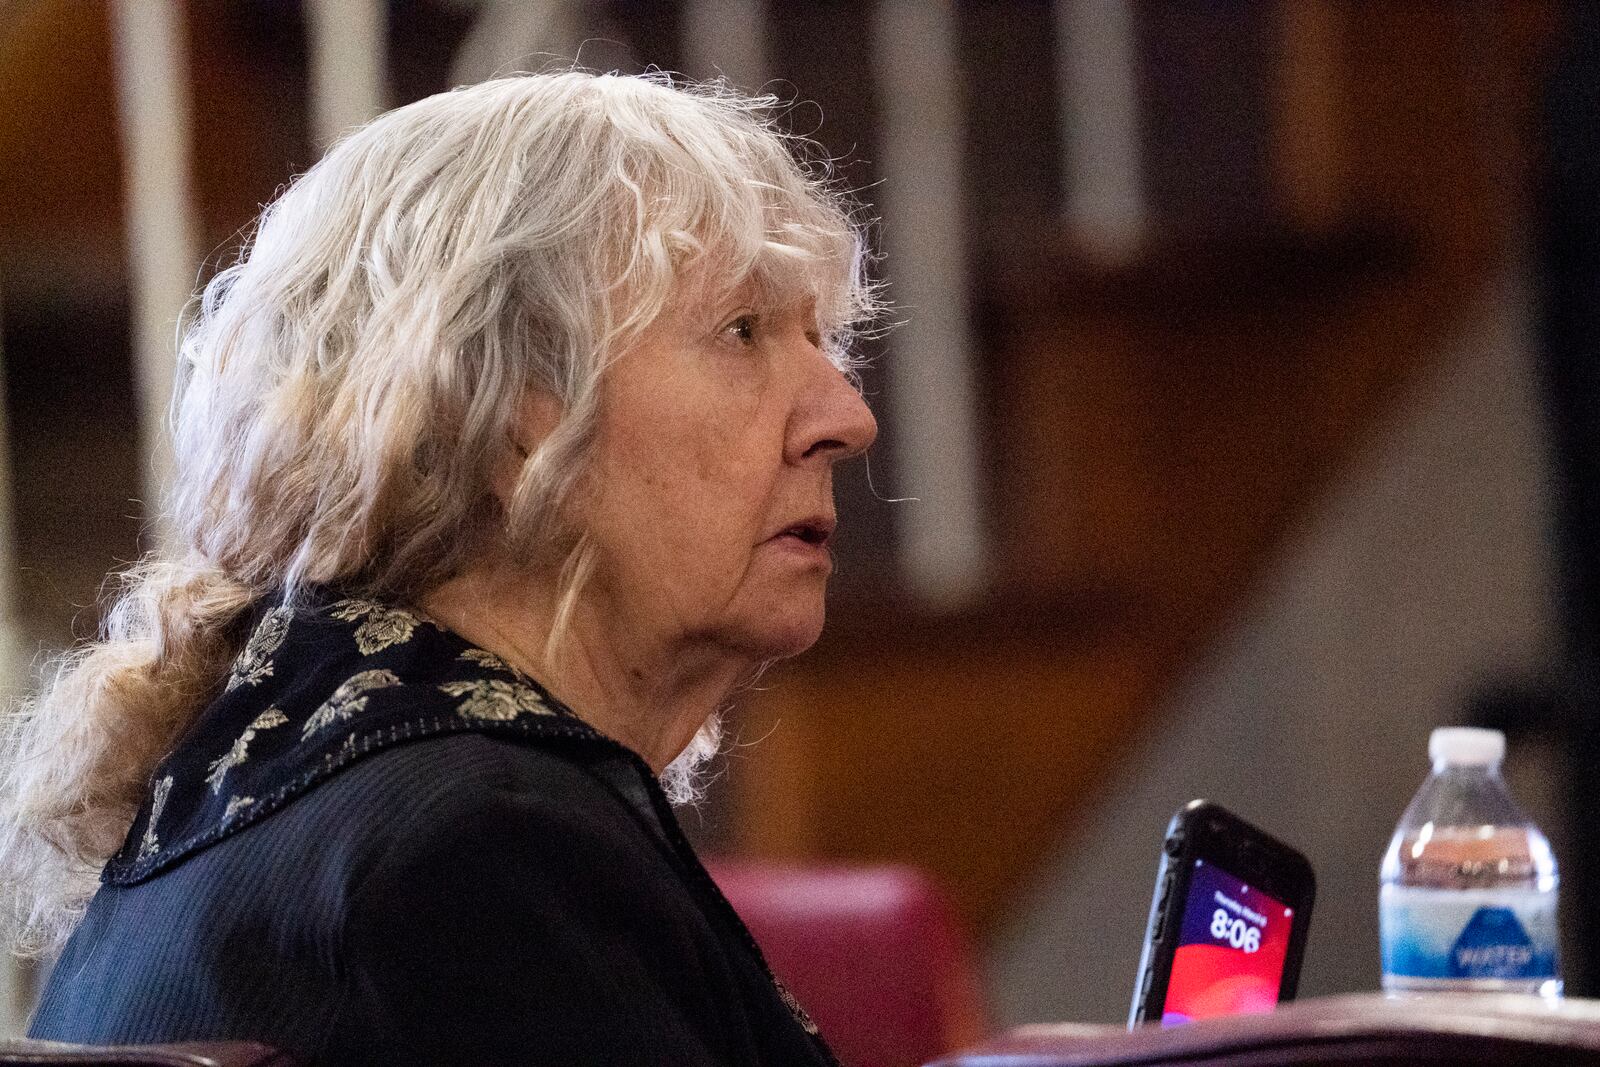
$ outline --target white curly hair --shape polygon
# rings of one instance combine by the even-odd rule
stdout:
[[[101,638],[57,657],[34,698],[9,712],[0,742],[0,887],[13,903],[19,949],[48,952],[72,930],[108,857],[121,845],[154,768],[218,688],[239,648],[238,622],[254,604],[323,584],[408,604],[450,577],[497,537],[522,556],[560,559],[568,608],[593,565],[581,530],[564,529],[562,504],[582,476],[594,436],[598,385],[609,362],[667,306],[684,272],[714,261],[721,276],[814,298],[832,358],[848,370],[851,341],[878,313],[857,211],[807,145],[780,131],[776,99],[744,97],[722,86],[569,71],[492,80],[403,106],[347,136],[263,212],[252,243],[206,286],[182,334],[179,388],[174,407],[175,485],[164,506],[174,539],[118,578]],[[561,423],[526,460],[509,505],[490,492],[490,466],[502,455],[519,399],[534,388],[560,400]],[[687,793],[685,767],[715,749],[714,720],[667,775],[669,788]]]

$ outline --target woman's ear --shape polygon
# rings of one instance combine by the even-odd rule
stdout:
[[[524,465],[559,423],[562,409],[559,400],[551,393],[542,389],[529,389],[523,395],[507,428],[505,446],[496,464],[492,479],[492,488],[502,507],[508,509]]]

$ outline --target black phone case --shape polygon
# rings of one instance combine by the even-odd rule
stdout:
[[[1280,1003],[1294,999],[1315,895],[1315,877],[1309,861],[1298,851],[1239,818],[1218,804],[1196,799],[1180,810],[1168,824],[1129,1019],[1130,1028],[1148,1020],[1160,1020],[1182,924],[1182,909],[1187,899],[1195,859],[1204,859],[1295,909],[1279,992]]]

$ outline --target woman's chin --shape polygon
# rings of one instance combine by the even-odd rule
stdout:
[[[803,611],[798,604],[790,603],[775,609],[750,627],[745,628],[738,643],[746,647],[753,658],[764,660],[782,659],[797,655],[809,649],[820,637],[824,627],[825,611],[820,603]]]

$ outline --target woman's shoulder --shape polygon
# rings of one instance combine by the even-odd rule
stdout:
[[[625,760],[600,751],[574,751],[476,732],[435,737],[385,750],[331,780],[306,799],[307,813],[294,821],[299,826],[323,825],[352,847],[342,849],[370,868],[370,893],[386,900],[432,878],[482,881],[484,864],[497,871],[503,866],[557,878],[565,872],[590,887],[606,884],[606,871],[635,878],[643,872],[674,883],[682,872],[662,823],[618,786],[620,778],[641,773]],[[463,888],[454,899],[472,895]]]
[[[107,865],[103,879],[119,885],[142,881],[202,848],[241,831],[336,780],[346,770],[399,746],[463,735],[502,739],[512,746],[464,743],[447,746],[451,755],[497,765],[494,774],[478,768],[468,780],[498,780],[529,772],[528,747],[590,752],[625,761],[637,758],[589,727],[538,684],[492,655],[407,609],[370,600],[324,596],[293,605],[265,605],[256,612],[249,637],[220,691],[176,749],[158,766],[124,846]],[[409,774],[410,760],[384,760],[380,770],[391,776]],[[579,782],[545,766],[545,788]],[[449,802],[468,802],[466,793]]]
[[[465,847],[463,828],[495,827],[530,843],[560,841],[577,848],[585,841],[599,848],[643,844],[645,837],[659,837],[661,823],[642,784],[650,772],[636,757],[600,746],[550,744],[487,732],[468,731],[433,735],[382,749],[319,786],[318,804],[333,817],[368,827],[367,837],[383,842],[396,856],[409,852],[450,851]]]
[[[321,781],[257,823],[220,839],[235,861],[247,852],[270,864],[289,863],[318,871],[319,884],[338,884],[354,915],[366,907],[415,911],[427,895],[416,896],[416,889],[438,879],[461,881],[458,891],[435,903],[453,908],[475,898],[485,879],[483,864],[535,870],[552,877],[563,870],[593,886],[612,878],[638,886],[639,877],[668,884],[679,877],[683,863],[648,803],[636,804],[619,782],[643,777],[628,759],[600,749],[576,748],[470,731],[428,736],[379,749]]]

